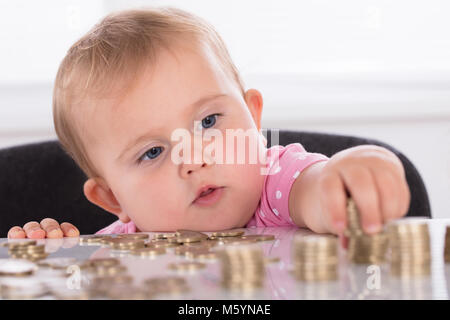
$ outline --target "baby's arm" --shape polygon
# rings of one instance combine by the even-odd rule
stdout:
[[[72,237],[76,237],[80,235],[79,231],[76,227],[69,223],[65,222],[60,225],[56,220],[49,218],[45,218],[39,223],[35,221],[30,222],[26,223],[23,227],[17,226],[11,228],[8,233],[8,238],[14,239],[27,238],[39,239],[44,238],[53,238]]]
[[[346,210],[347,190],[355,202],[360,212],[363,229],[368,233],[380,232],[382,224],[392,219],[400,218],[407,213],[410,202],[410,194],[402,163],[395,154],[384,148],[371,145],[365,145],[346,149],[336,154],[326,162],[322,161],[314,164],[303,171],[293,184],[289,197],[289,210],[291,218],[298,226],[308,228],[317,233],[327,233],[342,234],[346,226]]]

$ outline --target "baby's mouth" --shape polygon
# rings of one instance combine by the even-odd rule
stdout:
[[[197,196],[192,203],[195,203],[197,200],[202,199],[207,199],[210,194],[219,189],[225,188],[213,185],[208,185],[208,186],[201,187],[197,193]]]

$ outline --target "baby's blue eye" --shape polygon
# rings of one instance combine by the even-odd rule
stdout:
[[[220,114],[213,114],[206,117],[202,120],[202,126],[205,128],[209,128],[213,126],[216,122],[216,116]]]
[[[144,154],[139,160],[139,162],[145,160],[144,158],[147,157],[151,160],[152,160],[159,156],[159,155],[162,151],[162,147],[153,147],[146,152]]]

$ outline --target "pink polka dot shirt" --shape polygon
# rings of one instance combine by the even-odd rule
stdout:
[[[288,203],[290,191],[294,182],[299,176],[301,172],[311,165],[317,162],[330,159],[323,154],[315,153],[308,153],[300,143],[291,143],[284,147],[279,145],[271,147],[267,149],[267,163],[263,189],[260,201],[251,219],[246,225],[246,227],[263,227],[286,226],[296,226],[290,217]],[[98,234],[107,234],[130,233],[136,232],[136,227],[133,222],[123,223],[119,220],[95,233]]]

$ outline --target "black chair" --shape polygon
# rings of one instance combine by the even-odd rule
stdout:
[[[61,148],[57,140],[43,142],[16,146],[0,150],[0,237],[6,237],[9,229],[16,225],[22,226],[29,221],[39,221],[46,217],[51,217],[60,222],[70,222],[77,226],[82,234],[92,234],[118,219],[114,216],[86,200],[83,191],[83,187],[86,177],[76,164]],[[394,152],[401,160],[405,168],[407,180],[411,191],[411,203],[407,216],[431,216],[430,206],[427,192],[421,177],[417,170],[407,157],[391,146],[375,140],[358,137],[311,132],[277,129],[267,129],[268,148],[271,144],[271,130],[277,130],[279,134],[279,144],[284,146],[291,143],[298,142],[302,144],[308,152],[321,153],[330,156],[344,149],[363,144],[370,144],[382,146]]]

